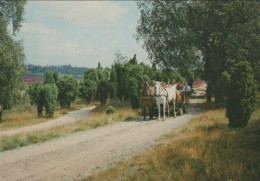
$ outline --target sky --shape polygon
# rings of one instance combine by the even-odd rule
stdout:
[[[92,68],[96,68],[99,61],[102,67],[110,67],[114,61],[115,57],[115,53],[119,51],[122,55],[131,58],[136,54],[138,62],[143,62],[149,64],[146,51],[142,48],[142,42],[137,42],[134,37],[136,30],[137,22],[140,16],[140,13],[137,7],[136,2],[132,1],[28,1],[25,8],[25,20],[20,31],[17,35],[18,39],[22,39],[24,43],[24,51],[26,56],[25,63],[40,65],[61,65],[70,64],[73,66],[82,66]]]

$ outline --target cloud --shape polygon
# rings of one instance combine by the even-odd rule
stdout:
[[[81,60],[84,53],[85,54],[91,54],[94,52],[90,46],[84,47],[80,47],[78,43],[70,40],[56,30],[52,29],[46,27],[41,24],[30,24],[24,23],[20,33],[24,40],[25,44],[25,52],[28,60],[36,62],[40,64],[66,64],[74,60]]]
[[[114,23],[116,22],[130,11],[127,7],[123,7],[118,4],[114,4],[108,1],[101,1],[103,2],[97,1],[54,1],[56,2],[49,1],[45,1],[43,2],[35,2],[35,4],[47,6],[52,9],[52,10],[47,13],[45,12],[47,11],[39,11],[39,12],[42,16],[55,17],[61,18],[70,22],[70,23],[85,27],[93,27],[100,26],[107,23]],[[51,12],[53,13],[48,13]]]

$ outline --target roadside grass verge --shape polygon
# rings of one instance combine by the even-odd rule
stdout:
[[[94,172],[91,177],[83,179],[83,181],[108,180],[166,180],[255,180],[260,180],[260,107],[258,101],[258,106],[251,118],[247,127],[243,128],[232,129],[228,127],[228,121],[226,117],[224,108],[216,108],[213,110],[206,110],[197,118],[192,120],[187,124],[174,130],[160,139],[158,145],[153,149],[141,154],[133,155],[129,161],[116,163],[116,166],[100,172]]]
[[[90,115],[83,119],[74,123],[69,124],[61,126],[54,127],[50,129],[46,130],[38,131],[26,134],[18,134],[14,136],[8,137],[6,136],[0,137],[0,152],[17,148],[43,142],[64,136],[75,132],[88,130],[97,128],[98,127],[107,125],[133,118],[138,117],[137,113],[129,107],[130,103],[122,103],[112,102],[106,105],[98,107],[95,111],[93,111]],[[115,113],[109,114],[105,112],[106,107],[110,105],[118,107]],[[119,107],[121,103],[121,109]]]
[[[4,111],[3,116],[3,121],[0,125],[0,131],[5,130],[17,128],[36,124],[46,121],[51,119],[50,118],[44,117],[38,117],[36,105],[33,106],[29,104],[24,104],[26,105],[18,105],[14,106],[11,110],[8,110]],[[88,106],[93,106],[91,105],[87,105],[85,100],[80,98],[78,98],[73,104],[72,102],[71,108],[62,108],[58,105],[57,104],[57,109],[52,119],[58,118],[69,112],[69,111],[78,110]]]

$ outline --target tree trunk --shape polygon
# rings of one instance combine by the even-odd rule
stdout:
[[[3,110],[0,110],[0,123],[2,123],[2,116]]]
[[[207,103],[211,103],[212,93],[212,84],[209,82],[208,81],[207,88]]]
[[[221,91],[219,91],[215,90],[215,103],[223,103],[224,101],[224,97]]]

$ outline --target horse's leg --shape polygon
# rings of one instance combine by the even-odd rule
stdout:
[[[168,117],[171,117],[170,108],[170,103],[169,101],[167,105],[168,107]]]
[[[175,100],[173,100],[173,111],[174,117],[176,117],[176,113]]]
[[[163,103],[163,120],[165,120],[165,113],[166,101]]]
[[[158,120],[160,120],[160,103],[157,103],[158,113]]]
[[[183,114],[183,104],[181,102],[181,105],[179,109],[181,117]]]
[[[149,118],[150,120],[153,119],[154,105],[152,102],[149,106]]]
[[[143,107],[143,120],[145,120],[146,112],[145,114],[146,108],[145,104]]]

